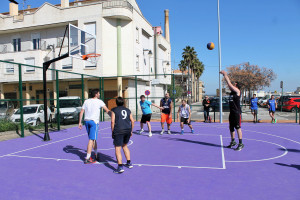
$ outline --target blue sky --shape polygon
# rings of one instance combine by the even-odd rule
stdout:
[[[222,53],[222,65],[224,69],[228,66],[245,62],[273,69],[277,75],[277,79],[272,83],[271,87],[264,90],[268,91],[280,90],[279,85],[280,80],[284,81],[285,91],[294,91],[296,87],[300,87],[300,0],[220,0]],[[207,94],[215,94],[216,88],[218,88],[218,50],[217,0],[187,0],[183,1],[179,0],[136,0],[147,20],[154,26],[164,25],[164,9],[170,9],[170,28],[172,51],[172,65],[176,68],[181,58],[182,49],[188,45],[195,47],[200,59],[205,65],[205,71],[201,78],[205,83]],[[27,0],[27,4],[37,7],[43,4],[44,0]],[[209,52],[206,48],[207,42],[214,42],[216,46],[215,50]],[[8,12],[8,3],[7,6],[1,6],[0,12]],[[53,4],[59,4],[61,0],[47,0]]]

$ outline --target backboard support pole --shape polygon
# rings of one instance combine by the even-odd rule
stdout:
[[[44,104],[44,124],[45,132],[43,140],[46,141],[50,141],[50,137],[48,127],[48,117],[47,94],[47,71],[49,68],[51,64],[55,62],[63,59],[69,57],[69,54],[67,53],[61,56],[43,63],[43,86]],[[57,113],[57,117],[59,117],[59,113]]]

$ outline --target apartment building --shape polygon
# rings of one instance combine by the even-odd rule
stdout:
[[[0,60],[8,61],[37,66],[42,66],[43,62],[57,57],[61,46],[63,53],[67,51],[67,43],[63,39],[66,25],[71,24],[97,36],[96,52],[102,54],[96,64],[70,57],[54,63],[51,68],[73,72],[106,77],[104,81],[104,92],[105,98],[113,98],[119,95],[129,98],[135,97],[136,91],[134,75],[138,75],[137,86],[137,93],[139,97],[146,90],[151,90],[152,97],[162,97],[166,89],[166,85],[171,84],[171,76],[155,76],[155,74],[171,74],[171,48],[169,30],[169,11],[165,10],[165,36],[161,27],[153,27],[145,18],[135,0],[86,0],[78,1],[61,0],[61,4],[53,5],[47,2],[37,8],[28,8],[20,11],[17,4],[9,3],[9,12],[0,14]],[[52,71],[48,71],[47,76],[48,83],[47,98],[55,98],[59,96],[81,96],[81,91],[78,89],[81,83],[81,77],[76,75],[60,73],[59,78],[60,82],[59,91],[56,91],[55,81],[57,76]],[[25,104],[38,103],[38,99],[43,99],[42,78],[42,69],[26,66],[22,66],[23,90],[23,99],[27,99]],[[18,86],[19,77],[18,66],[10,64],[0,63],[0,99],[19,99]],[[88,98],[89,91],[94,88],[99,88],[99,83],[97,79],[84,77],[84,97]],[[131,109],[135,109],[134,103],[129,100],[128,104]],[[106,100],[110,108],[114,105],[112,101]],[[118,76],[129,76],[131,77],[112,78]],[[152,77],[143,75],[153,75]]]

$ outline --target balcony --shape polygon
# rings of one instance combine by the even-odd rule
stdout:
[[[103,17],[112,18],[118,18],[128,20],[132,20],[133,8],[133,6],[126,0],[113,0],[111,1],[107,1],[103,2],[102,6],[103,10]]]

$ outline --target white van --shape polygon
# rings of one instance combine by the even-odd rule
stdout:
[[[79,114],[81,110],[82,105],[81,102],[81,98],[77,96],[70,96],[66,97],[63,97],[59,98],[59,114],[57,113],[57,109],[55,109],[55,122],[56,120],[58,115],[60,118],[60,122],[64,124],[66,123],[75,122],[79,122]]]

